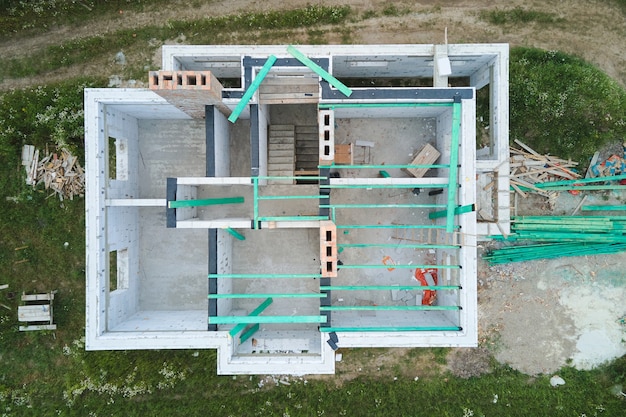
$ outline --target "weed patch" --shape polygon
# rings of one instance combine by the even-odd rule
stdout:
[[[517,7],[516,8],[505,10],[495,9],[497,10],[484,10],[480,12],[479,17],[485,21],[495,25],[509,25],[534,23],[543,24],[552,24],[561,22],[564,20],[554,14]]]
[[[520,139],[541,153],[550,153],[575,160],[586,166],[589,158],[598,148],[609,141],[622,140],[626,135],[626,91],[606,75],[592,65],[576,57],[555,51],[548,51],[530,48],[513,48],[511,52],[510,65],[510,140]]]
[[[148,26],[139,28],[119,30],[115,32],[77,39],[48,47],[44,50],[23,58],[8,59],[0,69],[0,79],[35,76],[50,71],[90,61],[108,55],[112,56],[115,52],[139,46],[154,50],[157,46],[149,47],[154,39],[162,41],[177,37],[182,33],[192,44],[212,44],[226,42],[233,33],[246,33],[258,31],[280,31],[299,28],[309,28],[321,25],[337,25],[346,19],[351,9],[347,6],[324,6],[310,5],[304,8],[282,11],[272,11],[261,13],[248,13],[186,21],[173,20],[166,22],[165,26]]]

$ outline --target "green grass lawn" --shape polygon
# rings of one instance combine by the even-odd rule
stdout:
[[[342,363],[338,364],[338,376],[318,378],[289,378],[279,382],[255,376],[216,376],[216,351],[148,351],[88,352],[84,351],[85,277],[84,198],[61,202],[40,186],[35,189],[24,184],[24,170],[20,163],[21,148],[24,143],[34,144],[41,150],[66,146],[82,159],[82,89],[86,86],[103,86],[105,80],[79,79],[52,86],[36,87],[4,93],[0,98],[0,187],[0,284],[9,284],[9,289],[0,291],[0,311],[0,416],[162,416],[166,415],[239,416],[517,416],[618,416],[626,414],[626,401],[610,391],[617,384],[626,385],[626,357],[592,371],[578,371],[571,368],[562,369],[559,373],[566,381],[566,386],[554,388],[549,385],[549,376],[531,377],[494,363],[491,374],[468,379],[456,378],[447,371],[427,372],[407,360],[393,368],[347,380],[342,377]],[[20,293],[58,290],[54,304],[57,332],[18,332],[17,309]],[[272,11],[263,18],[286,24],[295,18]],[[427,350],[437,364],[444,362],[446,350]],[[512,59],[513,87],[517,57],[528,59],[527,55],[514,53]],[[343,351],[345,358],[362,354],[359,350]],[[113,2],[84,2],[88,6]]]

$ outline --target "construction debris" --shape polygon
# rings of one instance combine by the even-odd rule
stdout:
[[[54,193],[58,195],[60,200],[68,199],[72,200],[76,196],[84,196],[85,173],[78,161],[78,157],[74,156],[66,149],[62,149],[59,154],[55,153],[48,153],[43,159],[39,160],[39,150],[35,150],[34,146],[30,145],[24,145],[22,152],[22,165],[24,165],[27,173],[26,179],[26,183],[35,187],[43,182],[45,189],[51,189]]]
[[[595,154],[588,171],[590,177],[600,177],[613,176],[621,174],[626,174],[626,141],[623,146],[624,150],[621,156],[614,154],[604,161],[598,163],[598,159]]]
[[[580,175],[573,170],[578,163],[574,161],[561,159],[553,156],[540,154],[519,140],[514,141],[521,149],[510,147],[510,183],[513,190],[525,199],[528,193],[533,193],[541,195],[548,199],[548,205],[553,208],[559,193],[554,190],[549,190],[536,185],[555,181],[580,179]]]

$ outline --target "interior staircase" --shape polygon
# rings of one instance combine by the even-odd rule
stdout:
[[[294,176],[295,162],[295,129],[294,125],[270,125],[269,132],[268,161],[268,176]],[[282,184],[287,184],[290,182],[285,181],[281,181]]]
[[[319,130],[317,125],[307,125],[305,126],[296,126],[295,131],[295,142],[296,150],[295,173],[296,176],[319,176],[319,171],[318,167],[319,163]]]

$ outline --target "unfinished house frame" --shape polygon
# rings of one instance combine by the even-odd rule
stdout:
[[[334,373],[337,348],[366,347],[477,346],[476,239],[509,232],[508,135],[508,44],[480,45],[212,46],[163,46],[163,70],[151,72],[148,89],[86,89],[85,96],[87,187],[87,349],[218,349],[218,374]],[[490,140],[477,154],[476,133],[477,90],[485,88],[490,114]]]

